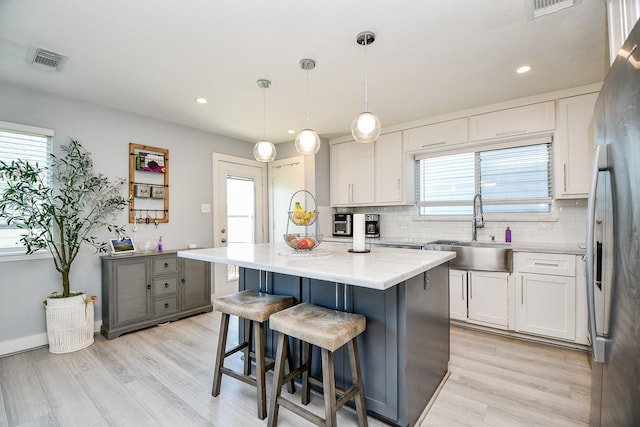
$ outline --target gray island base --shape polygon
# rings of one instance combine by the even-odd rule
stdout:
[[[308,302],[328,308],[362,314],[367,318],[367,330],[358,338],[367,409],[370,415],[397,426],[414,426],[447,373],[449,357],[449,311],[448,260],[454,256],[447,252],[438,254],[407,249],[374,248],[371,254],[349,254],[346,245],[322,245],[332,251],[332,255],[318,258],[299,259],[278,255],[281,245],[263,244],[231,249],[221,248],[179,252],[178,256],[241,266],[239,289],[253,289],[272,294],[291,295],[299,302]],[[351,375],[346,349],[340,349],[335,354],[336,387],[344,388],[350,386]],[[276,349],[277,335],[267,327],[267,354],[273,355]],[[321,376],[321,359],[319,349],[314,349],[312,360],[312,374]],[[299,363],[302,347],[300,342],[292,340],[294,363]],[[401,278],[398,282],[388,276],[392,270]],[[369,273],[364,267],[370,263]],[[352,273],[347,272],[352,263]],[[241,334],[247,333],[241,327]],[[332,260],[335,268],[331,271]]]

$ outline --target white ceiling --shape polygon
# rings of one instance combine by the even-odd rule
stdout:
[[[602,81],[608,68],[605,0],[576,0],[577,6],[533,20],[529,0],[146,0],[0,0],[0,81],[146,115],[249,141],[257,141],[263,134],[263,91],[255,83],[260,77],[272,80],[272,87],[266,90],[266,138],[276,143],[294,139],[286,130],[306,128],[306,73],[297,64],[302,57],[316,59],[316,69],[309,72],[310,126],[327,138],[348,134],[352,118],[364,109],[364,76],[365,48],[355,43],[356,35],[365,29],[376,33],[376,42],[367,48],[369,79],[369,109],[379,115],[383,127],[492,103]],[[31,43],[70,57],[61,71],[46,71],[27,63],[26,56]],[[534,69],[526,75],[515,75],[515,67],[529,63]],[[207,97],[208,105],[196,104],[195,97]]]

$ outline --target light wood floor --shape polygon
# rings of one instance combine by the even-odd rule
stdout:
[[[214,312],[129,334],[112,341],[97,335],[95,344],[82,351],[61,355],[51,355],[46,347],[0,359],[0,426],[175,426],[186,427],[196,425],[225,426],[265,426],[267,421],[257,420],[254,388],[224,376],[221,395],[216,399],[210,396],[215,347],[220,315]],[[585,426],[588,422],[590,373],[586,354],[573,351],[513,340],[452,327],[451,375],[421,426]],[[305,421],[285,410],[281,410],[280,426],[307,426]],[[348,408],[339,411],[338,425],[356,425],[355,413]],[[318,414],[323,413],[321,396],[312,395],[311,409]],[[374,427],[385,425],[370,417],[369,424]]]

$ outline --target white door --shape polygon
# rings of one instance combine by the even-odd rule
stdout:
[[[304,190],[314,193],[314,184],[313,179],[309,179],[308,170],[314,170],[313,163],[313,156],[298,156],[275,161],[270,163],[269,175],[271,195],[269,202],[271,217],[271,236],[270,241],[275,242],[282,242],[283,237],[286,232],[287,227],[288,213],[290,209],[291,196],[297,191]],[[306,203],[311,203],[311,200],[306,200]]]
[[[220,247],[236,243],[261,243],[268,241],[268,232],[266,220],[267,204],[266,190],[263,184],[266,180],[267,169],[265,164],[246,159],[213,153],[213,187],[214,213],[213,217],[214,227],[214,247]],[[222,295],[237,291],[238,287],[238,267],[215,263],[214,268],[214,294]]]

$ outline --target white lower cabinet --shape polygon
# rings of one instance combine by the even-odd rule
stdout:
[[[517,331],[525,333],[529,333],[571,341],[576,341],[576,278],[575,271],[576,259],[575,255],[538,253],[523,253],[515,253],[515,262],[518,273],[516,290],[517,308]]]
[[[509,273],[473,271],[450,270],[450,318],[502,329],[508,329],[508,291]]]
[[[459,270],[450,270],[449,274],[450,280],[449,279],[450,293],[450,318],[458,320],[467,320],[467,272]]]

